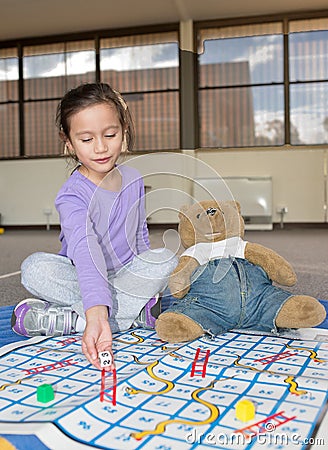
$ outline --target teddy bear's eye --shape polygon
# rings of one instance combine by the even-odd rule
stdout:
[[[196,218],[199,219],[200,217],[200,213],[196,215]]]
[[[214,216],[217,211],[217,208],[209,208],[206,210],[206,214],[212,216]]]

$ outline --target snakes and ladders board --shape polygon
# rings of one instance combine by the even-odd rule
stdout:
[[[170,450],[222,448],[227,449],[254,449],[307,448],[315,442],[324,449],[328,442],[326,427],[319,428],[327,408],[328,343],[230,332],[212,339],[202,338],[186,344],[174,345],[160,341],[153,330],[135,329],[116,334],[113,345],[116,365],[115,405],[109,395],[101,399],[101,372],[93,368],[82,354],[79,335],[53,338],[36,338],[2,347],[0,362],[0,431],[3,435],[10,434],[30,433],[40,437],[45,446],[52,449],[70,450],[86,448],[117,449],[143,449]],[[255,404],[256,414],[248,423],[238,420],[235,413],[237,401],[249,399]],[[56,397],[48,403],[37,402],[36,391],[41,384],[52,384]]]

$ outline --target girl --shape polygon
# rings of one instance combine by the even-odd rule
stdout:
[[[99,369],[98,352],[109,351],[114,362],[112,351],[112,332],[129,328],[145,306],[154,296],[165,288],[169,275],[177,265],[177,259],[169,249],[150,250],[144,206],[144,185],[140,174],[134,169],[117,162],[121,153],[132,148],[134,141],[134,128],[128,108],[120,94],[104,83],[82,85],[69,91],[59,103],[57,113],[57,124],[67,152],[79,164],[60,190],[56,198],[55,204],[60,216],[61,231],[60,235],[61,249],[59,255],[38,252],[29,256],[22,264],[22,284],[37,298],[22,300],[13,311],[12,326],[15,332],[24,336],[69,334],[83,331],[82,349],[89,362]]]

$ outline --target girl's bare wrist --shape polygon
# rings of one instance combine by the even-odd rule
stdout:
[[[105,305],[98,305],[90,308],[85,312],[86,318],[87,321],[102,320],[108,321],[108,307]]]

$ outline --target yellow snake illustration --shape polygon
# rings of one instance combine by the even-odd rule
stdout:
[[[141,440],[143,438],[148,435],[152,435],[159,434],[163,433],[168,425],[174,423],[178,423],[188,425],[205,425],[211,423],[216,420],[219,416],[220,412],[218,407],[206,401],[199,398],[199,394],[203,391],[210,389],[213,389],[214,385],[217,380],[213,380],[208,386],[201,388],[197,389],[192,393],[192,397],[197,403],[201,403],[209,409],[209,415],[205,420],[199,421],[183,419],[171,419],[160,422],[157,424],[154,430],[145,430],[141,432],[133,432],[130,436],[137,440]]]
[[[317,356],[317,352],[311,349],[302,347],[293,347],[287,344],[286,343],[286,347],[290,349],[301,351],[305,351],[309,352],[309,358],[315,361],[315,362],[322,363],[326,362],[326,361],[322,359],[318,359]]]
[[[237,355],[237,357],[235,361],[234,360],[234,365],[239,367],[248,369],[253,371],[260,372],[264,372],[273,373],[273,372],[266,370],[262,370],[255,368],[255,367],[242,364],[239,363],[240,359],[241,361],[241,356],[239,355]]]
[[[297,395],[303,395],[307,394],[307,391],[303,390],[298,390],[298,386],[296,381],[295,380],[295,376],[289,376],[283,381],[290,385],[289,386],[289,392],[290,392]],[[275,374],[275,372],[273,371],[262,369],[258,369],[254,367],[241,364],[239,364],[239,362],[241,358],[242,357],[238,355],[237,359],[234,361],[234,365],[255,371],[259,373],[263,372],[264,373]]]
[[[141,365],[145,365],[149,364],[149,361],[144,362],[139,359],[136,355],[132,355],[133,361],[138,364]]]
[[[181,348],[176,346],[174,347],[168,347],[167,345],[163,345],[161,348],[161,350],[165,351],[169,351],[172,352],[176,350],[178,350]]]
[[[127,387],[125,391],[129,394],[134,394],[132,395],[138,394],[159,395],[164,394],[171,391],[174,387],[174,383],[172,382],[159,377],[154,374],[153,369],[158,365],[159,361],[157,360],[147,366],[147,368],[146,369],[151,378],[164,383],[167,387],[159,391],[152,391],[138,390],[133,388]]]
[[[184,360],[184,357],[177,354],[173,352],[171,352],[167,354],[173,358],[176,358],[180,360]]]
[[[296,395],[303,395],[307,394],[307,391],[303,390],[298,390],[298,385],[296,381],[293,379],[296,377],[292,376],[289,376],[283,381],[290,385],[289,390],[289,392]]]
[[[11,383],[7,383],[0,386],[0,391],[2,391],[6,389],[6,388],[10,386],[17,385],[21,384],[24,379],[31,378],[29,377],[25,377],[27,378],[23,378]]]
[[[132,332],[129,334],[137,339],[137,341],[136,342],[126,341],[122,339],[114,338],[113,340],[117,342],[128,344],[138,344],[144,342],[145,339],[142,337],[138,335],[134,332]]]

